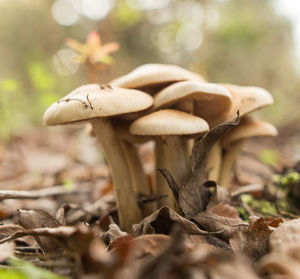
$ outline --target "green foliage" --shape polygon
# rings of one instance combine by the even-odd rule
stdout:
[[[278,184],[279,186],[280,187],[285,190],[291,185],[300,181],[300,174],[296,171],[292,169],[290,169],[287,173],[283,175],[277,174],[273,176],[273,182]]]
[[[132,9],[127,5],[126,1],[118,1],[116,7],[114,15],[114,18],[118,25],[121,29],[125,29],[135,25],[142,19],[142,15],[140,11]]]
[[[4,139],[4,141],[8,142],[11,133],[12,127],[16,125],[16,116],[18,113],[18,109],[13,105],[22,101],[24,98],[20,91],[20,87],[18,81],[14,79],[8,78],[9,79],[4,79],[0,81],[0,137]]]
[[[276,214],[277,212],[276,208],[274,203],[263,199],[256,199],[251,195],[247,194],[243,194],[242,196],[241,194],[241,200],[251,208],[254,210],[259,212],[265,216],[270,216],[270,214]]]
[[[280,155],[278,151],[277,150],[269,149],[264,149],[258,153],[258,157],[264,164],[271,165],[273,166],[278,164],[280,157]]]
[[[35,266],[33,264],[15,258],[10,260],[10,265],[15,268],[0,269],[0,278],[11,279],[66,279],[67,277],[60,276],[55,274],[51,272]]]
[[[219,28],[216,34],[221,43],[230,43],[234,48],[238,46],[248,48],[258,41],[262,35],[262,31],[256,28],[254,24],[253,18],[249,17],[249,11],[238,11],[238,13],[234,14],[229,17],[225,17],[221,23]]]
[[[33,86],[36,90],[41,92],[53,90],[55,88],[56,84],[55,78],[47,69],[41,62],[31,62],[28,66],[28,70],[29,76]]]

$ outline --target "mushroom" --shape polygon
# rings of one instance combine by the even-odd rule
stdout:
[[[128,123],[119,118],[115,118],[112,122],[113,127],[118,138],[126,159],[129,168],[133,186],[135,193],[139,195],[148,196],[152,195],[150,186],[148,182],[147,177],[144,170],[135,145],[144,143],[147,141],[151,140],[151,138],[135,136],[129,132]],[[153,207],[151,203],[141,205],[142,216],[146,217],[153,212]],[[96,136],[91,125],[87,123],[86,128],[86,133],[92,137]]]
[[[129,126],[128,122],[123,121],[120,119],[116,119],[113,124],[114,127],[117,134],[127,162],[130,172],[132,180],[134,190],[136,194],[144,196],[144,197],[149,196],[152,194],[150,186],[144,169],[140,158],[138,152],[138,145],[150,140],[152,138],[135,136],[129,132]],[[153,213],[153,203],[146,203],[141,205],[142,216],[146,217],[152,213]]]
[[[215,118],[215,122],[209,124],[214,126],[223,122],[233,121],[236,117],[237,111],[239,111],[239,115],[242,119],[246,115],[265,106],[273,104],[273,98],[271,94],[263,88],[250,86],[241,86],[230,84],[219,84],[223,87],[229,91],[232,98],[232,104],[229,110],[219,118]],[[217,181],[219,177],[222,166],[222,149],[219,140],[213,147],[210,151],[206,167],[206,171],[208,172],[208,179]]]
[[[182,138],[179,136],[192,136],[202,134],[208,131],[209,127],[206,121],[201,118],[181,111],[167,109],[154,112],[138,119],[133,122],[130,127],[130,132],[133,134],[143,136],[152,136],[156,141],[155,152],[156,168],[168,168],[178,183],[182,184],[187,172],[187,168],[184,151],[181,142]],[[156,194],[161,195],[167,195],[167,198],[159,203],[160,206],[166,205],[176,210],[177,206],[172,193],[166,181],[161,175],[156,173]]]
[[[233,128],[221,141],[221,147],[225,150],[225,154],[223,158],[221,171],[218,182],[221,186],[228,187],[230,182],[232,168],[243,147],[245,143],[246,139],[253,137],[272,136],[276,136],[278,133],[276,127],[270,123],[253,118],[248,117],[244,117],[241,121],[239,125]]]
[[[197,74],[189,71],[180,67],[175,65],[161,64],[145,64],[138,67],[129,73],[116,79],[110,82],[110,84],[121,87],[126,88],[137,89],[141,90],[150,94],[155,94],[163,88],[170,84],[180,81],[188,80],[192,80],[205,81],[204,78]]]
[[[241,118],[242,117],[247,114],[254,111],[269,105],[273,104],[274,102],[272,95],[266,90],[262,88],[258,87],[250,86],[241,86],[230,84],[219,84],[227,89],[230,93],[232,97],[232,105],[230,111],[226,115],[222,121],[231,121],[235,119],[238,110]]]
[[[187,110],[205,119],[209,124],[211,126],[220,121],[228,112],[231,106],[231,96],[228,90],[221,86],[216,84],[194,81],[184,81],[172,84],[161,91],[154,97],[154,109],[169,107],[176,105],[176,108],[181,109],[183,108],[181,104],[183,103],[184,108],[188,108]],[[211,150],[208,157],[206,170],[208,173],[208,179],[213,180],[217,180],[221,162],[221,148],[217,143]],[[190,152],[191,148],[188,147],[194,142],[186,142],[183,143],[186,153],[186,158],[189,159]]]
[[[89,121],[97,138],[101,143],[110,166],[113,180],[119,219],[120,225],[123,230],[130,231],[132,224],[139,222],[141,218],[141,214],[138,207],[131,180],[130,171],[118,138],[110,121],[110,117],[146,109],[152,105],[153,101],[152,97],[147,94],[137,90],[132,90],[109,86],[104,85],[100,86],[96,84],[90,84],[77,88],[59,101],[51,105],[46,111],[44,115],[44,123],[47,125],[53,125],[73,123],[84,121]]]
[[[219,85],[205,82],[193,81],[181,81],[173,84],[165,88],[158,93],[154,98],[154,109],[167,108],[178,104],[184,101],[190,101],[194,103],[197,109],[193,112],[198,116],[202,117],[210,124],[215,121],[215,119],[219,120],[228,113],[232,103],[230,94],[228,90],[223,87]]]

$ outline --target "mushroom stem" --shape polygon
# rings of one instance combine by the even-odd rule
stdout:
[[[186,165],[187,169],[191,168],[190,167],[190,158],[194,144],[194,138],[185,138],[183,139],[182,140],[182,146],[185,157]]]
[[[96,136],[102,145],[107,159],[110,166],[113,181],[119,220],[121,229],[130,232],[133,224],[138,223],[141,219],[141,215],[133,188],[130,172],[126,159],[112,125],[108,119],[95,118],[91,120],[91,123]]]
[[[165,152],[169,169],[178,185],[182,185],[183,183],[188,170],[187,171],[186,155],[184,149],[184,139],[181,138],[181,136],[168,136],[166,142],[165,148]]]
[[[157,171],[155,173],[155,192],[158,196],[165,195],[167,196],[158,201],[158,204],[159,208],[163,206],[167,206],[171,208],[171,209],[175,209],[177,207],[175,199],[171,189],[170,188],[165,178]],[[165,147],[166,143],[166,142],[161,139],[157,139],[156,141],[155,148],[155,166],[156,170],[159,168],[166,168],[170,170],[169,168],[167,156],[167,151]]]
[[[133,144],[123,140],[120,140],[121,146],[127,161],[131,176],[134,190],[136,194],[141,194],[144,196],[150,196],[151,194],[151,190],[144,170],[141,162],[136,148]],[[153,204],[149,203],[147,203],[142,206],[141,212],[142,210],[142,215],[143,217],[147,217],[149,215],[153,212]]]
[[[232,169],[237,159],[241,152],[245,142],[245,140],[243,139],[233,143],[233,144],[226,148],[225,154],[223,157],[222,163],[218,184],[226,188],[229,188],[231,179],[232,171]]]
[[[219,142],[217,142],[211,149],[208,154],[205,172],[207,173],[207,179],[210,180],[217,181],[219,176],[222,162],[221,161],[222,155],[222,151],[221,146]]]
[[[182,185],[185,177],[187,173],[187,168],[186,155],[183,146],[184,143],[180,136],[168,136],[164,142],[158,140],[156,144],[156,160],[158,167],[167,168],[171,173],[178,184]],[[166,205],[173,209],[178,211],[178,205],[176,200],[175,200],[172,192],[165,180],[166,179],[161,180],[162,177],[159,173],[156,180],[157,192],[159,194],[168,194],[168,199],[162,199],[159,203],[160,207]]]

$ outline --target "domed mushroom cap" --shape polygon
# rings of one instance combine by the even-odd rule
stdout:
[[[104,85],[91,84],[87,85],[81,86],[70,93],[57,102],[51,105],[46,111],[44,115],[44,123],[47,125],[55,125],[92,119],[92,118],[116,116],[122,114],[140,111],[149,108],[153,103],[153,98],[146,93],[136,90],[108,86]]]
[[[195,81],[184,81],[182,82],[178,82],[167,87],[158,93],[154,98],[154,108],[156,109],[162,107],[169,107],[184,100],[195,100],[197,103],[197,115],[203,117],[214,118],[223,116],[231,107],[231,96],[228,90],[223,87],[222,86],[210,83]]]
[[[130,131],[132,134],[139,135],[159,136],[166,135],[190,135],[203,133],[208,131],[209,127],[206,121],[203,119],[181,111],[167,109],[154,112],[138,119],[133,122],[130,127]]]
[[[239,125],[235,127],[222,139],[221,144],[225,148],[235,142],[244,139],[253,137],[272,136],[277,136],[278,132],[275,126],[268,122],[264,121],[251,117],[244,117],[241,121]]]
[[[110,84],[121,87],[128,88],[136,88],[155,87],[160,85],[169,84],[175,82],[187,80],[192,80],[205,81],[199,74],[194,73],[175,65],[157,64],[145,64],[135,69],[131,72],[110,82]]]
[[[264,89],[259,87],[247,86],[241,86],[229,84],[219,84],[228,89],[232,97],[232,106],[230,110],[226,116],[226,121],[230,121],[236,118],[236,114],[239,109],[241,117],[251,112],[259,109],[266,106],[273,104],[274,102],[272,95],[268,91]]]

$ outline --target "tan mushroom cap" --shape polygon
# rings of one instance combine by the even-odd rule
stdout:
[[[93,118],[114,116],[122,114],[140,111],[149,108],[153,103],[153,98],[146,93],[136,90],[108,86],[102,85],[100,86],[96,84],[90,84],[79,87],[64,97],[59,101],[51,105],[46,111],[44,115],[44,123],[47,125],[55,125],[81,121],[84,120],[88,120]]]
[[[239,125],[235,127],[222,139],[221,143],[222,147],[226,148],[228,146],[232,144],[237,141],[253,137],[272,136],[277,136],[278,132],[275,126],[268,122],[264,121],[251,117],[244,117],[241,121]]]
[[[274,102],[272,95],[268,91],[264,89],[259,87],[247,86],[241,86],[229,84],[219,84],[228,89],[232,97],[232,106],[230,110],[226,116],[226,121],[230,121],[236,118],[236,114],[239,109],[241,117],[251,112],[259,109],[266,106],[273,104]]]
[[[197,103],[197,115],[202,116],[200,117],[214,118],[223,116],[230,109],[231,105],[231,96],[228,90],[223,87],[219,85],[210,83],[195,81],[185,81],[181,82],[178,82],[167,87],[158,93],[154,98],[154,109],[169,107],[175,104],[184,100],[195,100]]]
[[[205,120],[201,118],[181,111],[167,109],[154,112],[138,119],[133,122],[130,127],[130,133],[137,135],[149,136],[186,135],[190,135],[203,133],[209,131],[209,126]]]
[[[175,65],[165,64],[145,64],[138,67],[129,73],[114,80],[109,83],[112,85],[127,88],[143,88],[149,86],[157,86],[161,84],[169,84],[175,82],[187,80],[192,80],[205,81],[204,78],[197,74],[189,71],[180,67]]]

